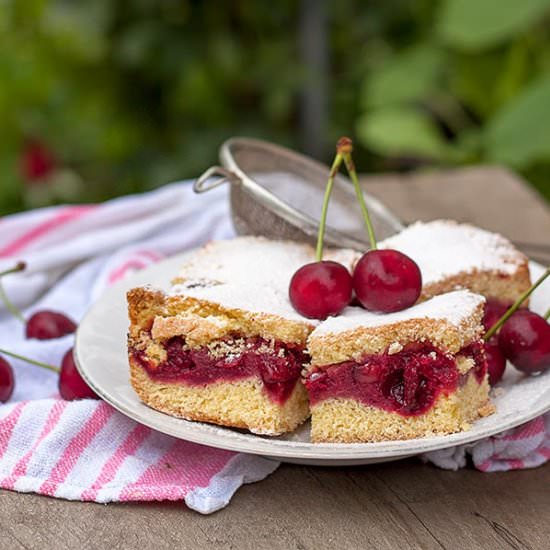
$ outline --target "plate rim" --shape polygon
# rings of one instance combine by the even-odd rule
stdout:
[[[241,433],[232,428],[187,420],[169,415],[151,408],[141,402],[134,391],[136,402],[134,407],[127,407],[121,399],[117,399],[116,392],[110,392],[97,384],[89,374],[82,358],[83,340],[89,320],[101,305],[112,295],[125,294],[127,289],[133,286],[143,286],[141,279],[150,272],[163,272],[163,267],[184,261],[194,250],[190,250],[169,257],[136,272],[106,289],[88,309],[80,322],[76,334],[73,354],[78,371],[87,383],[101,399],[129,418],[152,429],[176,438],[216,448],[273,458],[278,460],[291,459],[297,460],[302,459],[323,461],[327,463],[350,460],[371,460],[393,457],[397,459],[460,445],[466,445],[521,425],[550,410],[550,400],[539,405],[520,417],[512,415],[496,427],[488,428],[479,433],[469,431],[446,435],[425,438],[367,443],[317,443],[287,440],[250,433]],[[536,262],[529,262],[535,270],[545,268]],[[128,385],[133,393],[128,376]],[[141,412],[142,407],[148,414]]]

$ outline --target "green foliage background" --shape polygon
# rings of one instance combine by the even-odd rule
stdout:
[[[288,0],[193,1],[189,0],[0,0],[0,213],[61,201],[94,201],[151,188],[176,179],[195,176],[216,160],[218,145],[230,135],[253,135],[299,148],[299,94],[307,72],[298,59],[297,44],[299,2]],[[501,163],[519,171],[550,199],[550,0],[336,0],[328,3],[330,74],[329,127],[325,141],[330,145],[340,134],[351,134],[359,144],[357,163],[362,171],[475,163]],[[38,139],[55,153],[58,169],[41,184],[25,184],[18,168],[27,140]]]

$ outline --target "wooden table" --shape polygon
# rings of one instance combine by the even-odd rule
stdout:
[[[226,509],[209,516],[201,516],[179,503],[102,505],[61,501],[39,496],[0,491],[0,549],[79,548],[200,549],[204,548],[255,549],[337,550],[367,548],[382,549],[431,548],[550,549],[550,464],[535,470],[486,475],[471,469],[449,473],[410,459],[372,466],[329,469],[284,465],[265,481],[243,487]],[[446,217],[469,221],[504,233],[517,241],[550,244],[550,213],[543,201],[513,175],[499,168],[477,168],[452,172],[424,174],[407,177],[385,176],[365,179],[366,187],[390,206],[406,221]]]

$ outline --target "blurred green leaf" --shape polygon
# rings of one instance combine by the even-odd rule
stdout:
[[[385,156],[414,155],[437,159],[443,159],[449,157],[449,150],[442,136],[428,114],[411,107],[389,107],[372,111],[361,116],[357,123],[357,134],[362,144],[377,153]]]
[[[274,10],[272,0],[235,0],[224,4],[191,0],[95,0],[89,3],[72,0],[0,0],[0,212],[14,211],[26,204],[54,204],[64,200],[95,201],[152,188],[175,178],[193,177],[216,159],[220,142],[233,135],[252,135],[296,148],[308,146],[299,141],[302,122],[300,93],[304,83],[317,75],[302,63],[298,50],[300,26],[299,2],[280,0]],[[384,158],[412,154],[411,165],[433,161],[450,164],[509,159],[544,190],[550,169],[542,108],[537,119],[523,122],[524,114],[509,127],[500,120],[527,92],[531,85],[550,73],[550,30],[546,8],[550,0],[501,1],[387,0],[327,2],[327,59],[329,88],[325,140],[329,143],[356,128],[365,147],[356,147],[358,168],[366,171],[408,166],[406,162],[391,164]],[[33,187],[19,171],[22,154],[29,140],[37,140],[54,153],[58,170],[47,186]]]
[[[445,62],[445,53],[442,48],[428,44],[421,45],[402,51],[390,58],[389,62],[381,64],[378,68],[368,73],[364,83],[362,95],[362,102],[365,107],[378,107],[394,103],[404,102],[424,97],[435,87]]]
[[[449,45],[466,50],[473,50],[493,46],[526,30],[550,10],[550,0],[444,0],[437,22],[437,33]]]
[[[529,163],[544,159],[550,159],[550,77],[546,76],[534,83],[500,110],[487,125],[485,135],[485,145],[489,160],[509,164],[519,168],[525,168]]]

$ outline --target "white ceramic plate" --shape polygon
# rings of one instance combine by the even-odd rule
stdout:
[[[81,374],[96,393],[122,413],[143,424],[164,433],[183,439],[210,446],[264,456],[288,462],[338,466],[389,461],[455,445],[469,443],[516,426],[550,410],[550,371],[535,377],[525,377],[509,365],[501,383],[502,393],[494,398],[497,409],[495,414],[477,421],[469,431],[452,435],[401,441],[359,444],[314,444],[310,442],[308,423],[292,434],[273,438],[251,434],[243,431],[175,418],[149,408],[140,401],[130,385],[126,349],[127,315],[125,294],[128,288],[149,283],[155,286],[167,288],[170,280],[185,260],[186,254],[181,254],[140,271],[108,289],[89,311],[80,324],[76,337],[75,356]],[[550,282],[546,282],[533,294],[531,308],[542,314],[550,305]],[[538,277],[544,270],[539,264],[531,263],[532,278]]]

